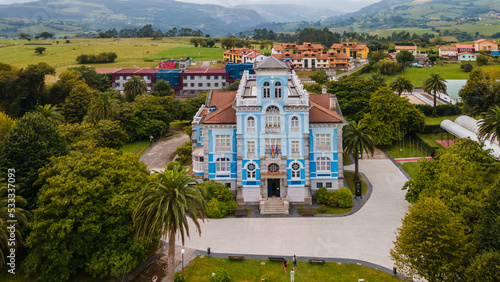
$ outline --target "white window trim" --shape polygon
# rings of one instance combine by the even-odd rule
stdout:
[[[331,161],[329,157],[318,157],[316,160],[316,167],[318,172],[331,172]]]
[[[316,134],[315,139],[315,149],[318,151],[330,151],[331,147],[330,134]]]
[[[216,151],[219,152],[229,152],[231,148],[231,136],[229,135],[216,135]]]
[[[229,159],[230,158],[217,158],[216,161],[216,173],[226,173],[231,172],[231,163]]]

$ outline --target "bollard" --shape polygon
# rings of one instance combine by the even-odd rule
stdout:
[[[207,250],[207,255],[210,255],[210,247],[208,247]]]
[[[397,269],[394,265],[393,270],[393,274],[396,275],[397,275]]]

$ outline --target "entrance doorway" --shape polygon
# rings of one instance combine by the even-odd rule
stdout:
[[[268,179],[268,197],[274,197],[272,196],[279,197],[280,197],[280,179]]]

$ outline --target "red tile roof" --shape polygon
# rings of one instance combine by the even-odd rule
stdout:
[[[203,121],[203,123],[208,124],[236,124],[236,112],[233,107],[233,103],[228,103],[228,104],[221,108],[207,115]]]
[[[457,51],[457,47],[453,46],[440,46],[439,50],[440,49],[442,51]]]
[[[217,108],[221,108],[229,103],[233,103],[235,98],[236,94],[237,91],[213,91],[209,103],[209,105],[214,106]]]
[[[209,68],[198,68],[194,69],[186,69],[183,74],[189,75],[204,74],[208,75],[213,74],[225,74],[226,72],[224,68],[211,69]]]
[[[141,75],[150,74],[154,75],[158,70],[159,69],[122,69],[113,73],[113,74],[126,75]]]
[[[342,119],[338,113],[333,111],[329,109],[330,103],[330,98],[329,94],[316,94],[310,93],[310,101],[312,106],[309,111],[309,123],[341,123]]]
[[[471,44],[456,44],[455,47],[458,48],[475,48],[475,46]]]

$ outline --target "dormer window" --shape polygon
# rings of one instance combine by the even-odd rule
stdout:
[[[281,82],[276,82],[275,85],[275,99],[281,99],[282,97],[282,93]]]
[[[264,82],[263,87],[263,98],[265,99],[269,99],[270,97],[270,83],[268,82]]]

